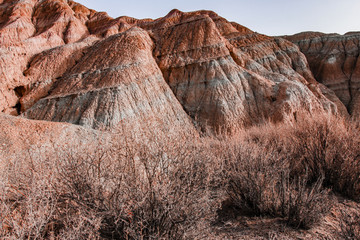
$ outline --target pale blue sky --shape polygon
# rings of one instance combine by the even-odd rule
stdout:
[[[191,11],[203,9],[212,10],[229,20],[237,22],[255,31],[269,35],[277,35],[292,34],[304,31],[319,31],[327,33],[337,32],[342,34],[349,31],[360,31],[360,0],[147,0],[100,0],[74,0],[90,8],[100,11],[106,11],[111,17],[128,16],[139,18],[156,18],[164,16],[171,10],[176,8],[182,11]]]

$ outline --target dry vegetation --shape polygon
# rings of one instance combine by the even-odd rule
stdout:
[[[234,136],[222,139],[208,138],[188,140],[171,139],[162,145],[158,140],[155,148],[133,143],[128,139],[119,142],[110,150],[99,147],[90,155],[75,151],[71,154],[50,157],[44,162],[29,156],[26,162],[14,161],[1,162],[0,189],[0,239],[195,239],[221,236],[219,225],[223,224],[224,208],[231,209],[232,221],[239,221],[246,217],[278,219],[288,229],[301,229],[309,231],[322,223],[324,216],[334,212],[333,208],[340,198],[355,202],[360,201],[360,140],[359,127],[348,121],[332,117],[304,115],[301,119],[285,124],[267,124],[242,131]],[[339,212],[332,235],[334,239],[356,239],[359,235],[359,211],[349,211],[345,209]],[[276,239],[280,232],[268,232],[268,239]]]

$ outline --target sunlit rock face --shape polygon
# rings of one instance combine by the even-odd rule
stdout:
[[[152,55],[153,43],[147,32],[134,26],[126,32],[114,35],[93,45],[74,67],[56,82],[49,95],[41,99],[24,114],[27,118],[54,121],[63,121],[81,125],[96,129],[103,128],[115,128],[123,122],[131,123],[135,128],[144,129],[149,122],[156,121],[158,127],[168,127],[183,123],[190,130],[192,126],[191,121],[164,80],[161,72]]]
[[[360,50],[359,46],[360,38],[360,33],[354,32],[348,33],[344,35],[316,33],[312,32],[306,32],[291,36],[286,36],[287,39],[298,45],[300,49],[305,55],[316,80],[335,92],[338,97],[347,108],[350,113],[355,117],[359,118],[360,114],[360,108],[359,104],[360,100],[360,71],[359,54]]]
[[[120,128],[125,124],[130,125],[135,132],[147,129],[159,129],[165,133],[176,126],[183,132],[208,131],[217,133],[228,132],[266,120],[280,121],[294,115],[299,111],[320,111],[343,114],[347,112],[343,104],[332,91],[315,80],[305,57],[296,45],[282,38],[275,38],[256,33],[239,24],[230,22],[211,11],[201,11],[186,13],[174,10],[164,17],[155,20],[149,19],[140,20],[128,17],[113,19],[104,13],[98,13],[72,1],[58,0],[35,0],[11,1],[0,1],[1,20],[0,32],[0,110],[6,114],[19,115],[31,119],[70,123],[84,126],[88,128],[113,130]],[[336,62],[336,58],[329,58],[327,62]]]
[[[315,81],[309,68],[306,59],[295,45],[281,38],[273,38],[253,32],[245,27],[235,23],[231,23],[212,12],[206,11],[183,13],[177,10],[173,10],[166,17],[138,25],[143,28],[148,30],[155,43],[154,55],[163,74],[165,79],[188,114],[202,126],[209,127],[215,129],[224,128],[228,130],[262,121],[264,119],[280,120],[302,108],[312,111],[319,110],[346,112],[339,100],[335,104],[322,94],[320,85]],[[333,100],[337,100],[335,95]]]

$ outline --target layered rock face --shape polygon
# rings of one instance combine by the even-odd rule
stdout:
[[[155,129],[179,126],[185,131],[193,131],[194,128],[189,118],[162,77],[162,74],[152,56],[153,43],[145,30],[134,27],[123,34],[118,34],[121,28],[128,29],[120,20],[115,21],[102,13],[97,13],[71,1],[10,1],[3,4],[10,16],[18,14],[14,9],[32,8],[28,15],[16,15],[25,21],[32,14],[30,24],[35,25],[36,31],[29,35],[23,36],[22,31],[19,27],[17,32],[5,32],[7,25],[3,28],[4,36],[1,43],[3,47],[14,46],[27,54],[12,55],[20,64],[10,63],[3,60],[5,67],[13,70],[13,74],[3,70],[4,79],[1,83],[3,95],[0,106],[4,112],[15,114],[25,112],[24,116],[33,119],[74,123],[97,129],[114,129],[124,122],[132,125],[133,129],[138,131],[147,127]],[[33,38],[41,39],[47,42],[45,46]],[[9,58],[8,54],[4,53],[3,58]],[[55,41],[47,36],[55,36]],[[109,32],[116,25],[116,30]],[[23,27],[29,30],[29,25]],[[117,35],[107,38],[113,34]]]
[[[185,13],[175,10],[163,18],[154,21],[140,24],[141,27],[149,31],[155,42],[154,54],[166,80],[185,109],[189,114],[201,127],[222,128],[229,130],[261,121],[265,119],[281,120],[285,116],[303,108],[310,110],[318,109],[337,110],[335,105],[323,96],[311,74],[304,57],[293,44],[282,39],[276,39],[255,33],[244,27],[235,23],[231,23],[212,12],[204,11]]]
[[[316,80],[333,90],[338,97],[344,104],[352,115],[358,118],[360,117],[360,64],[359,60],[360,46],[360,33],[348,33],[344,35],[332,34],[326,34],[314,32],[306,32],[291,36],[284,37],[298,45],[300,49],[305,55]]]
[[[134,129],[146,129],[148,124],[155,130],[166,126],[171,127],[184,125],[182,130],[191,130],[191,122],[176,99],[169,87],[163,79],[161,72],[152,56],[152,50],[153,44],[147,32],[135,27],[123,33],[114,35],[92,46],[76,65],[54,84],[49,95],[39,101],[23,115],[29,118],[71,123],[85,126],[96,129],[107,128],[114,129],[123,123],[131,123]]]
[[[0,111],[16,114],[17,106],[19,99],[24,93],[31,89],[33,84],[39,84],[39,79],[28,78],[24,72],[25,72],[33,57],[45,50],[75,42],[81,39],[86,39],[90,34],[89,30],[86,26],[87,21],[96,20],[99,14],[82,7],[77,4],[70,1],[54,1],[50,0],[44,1],[31,0],[19,1],[12,1],[6,0],[1,2],[0,9],[0,53]],[[69,55],[79,47],[74,46],[67,49]],[[71,65],[71,61],[64,59],[67,65]],[[57,62],[58,68],[62,66],[63,62]],[[43,74],[46,75],[47,69],[43,69]],[[88,41],[85,40],[83,46]]]
[[[256,33],[236,23],[232,23],[210,11],[201,11],[186,13],[174,10],[164,17],[154,20],[149,19],[139,20],[127,17],[112,19],[104,13],[98,13],[72,1],[58,0],[11,0],[0,2],[1,19],[0,32],[0,110],[14,115],[20,114],[30,119],[72,123],[95,129],[117,130],[127,124],[135,131],[147,129],[159,129],[163,134],[174,128],[184,132],[195,132],[195,128],[218,133],[223,131],[232,132],[239,128],[270,119],[277,121],[295,115],[299,110],[328,112],[346,114],[346,109],[333,92],[317,82],[312,75],[306,59],[297,46],[281,38],[274,38]]]

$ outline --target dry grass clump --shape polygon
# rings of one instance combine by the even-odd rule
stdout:
[[[241,136],[242,140],[249,143],[254,143],[263,147],[268,151],[276,150],[283,158],[289,159],[291,168],[291,175],[299,177],[306,174],[310,184],[315,183],[320,177],[324,178],[323,185],[341,194],[354,200],[360,200],[360,129],[358,124],[339,117],[323,115],[319,115],[299,114],[296,121],[290,124],[279,124],[281,125],[268,124],[255,128],[251,129]]]
[[[290,139],[293,143],[293,148],[291,154],[295,164],[298,164],[294,168],[295,174],[303,174],[303,169],[309,169],[310,181],[314,182],[320,176],[324,176],[324,186],[329,187],[346,197],[359,201],[360,199],[360,130],[355,124],[340,118],[331,117],[317,116],[317,119],[304,119],[295,124]]]

